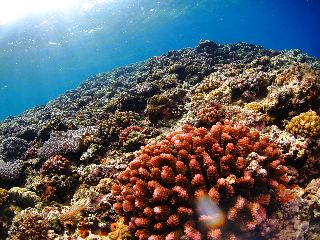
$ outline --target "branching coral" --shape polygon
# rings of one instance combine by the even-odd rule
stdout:
[[[302,113],[300,115],[293,117],[290,121],[286,126],[286,130],[291,133],[295,135],[297,135],[305,137],[312,138],[320,134],[320,118],[315,111],[310,110],[310,111]]]
[[[270,203],[279,201],[277,193],[287,184],[288,180],[286,175],[287,169],[283,164],[280,152],[275,145],[266,138],[260,138],[259,133],[244,126],[234,126],[226,120],[225,124],[218,123],[209,130],[203,128],[185,127],[184,131],[177,131],[170,134],[167,139],[159,142],[152,142],[140,150],[136,159],[129,163],[128,168],[118,176],[119,183],[113,186],[112,191],[118,200],[114,207],[119,214],[124,216],[130,227],[139,239],[169,239],[178,240],[184,235],[189,239],[235,239],[236,233],[254,230],[266,217],[266,208]],[[197,204],[203,198],[208,198],[210,204],[218,206],[226,215],[226,219],[219,225],[210,223],[215,221],[214,215],[208,213],[201,205]]]

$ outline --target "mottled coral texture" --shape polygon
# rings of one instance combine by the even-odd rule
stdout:
[[[0,145],[0,158],[2,158],[6,161],[14,161],[17,159],[24,159],[26,150],[28,149],[28,142],[23,139],[22,139],[15,137],[9,137],[5,139],[4,139]]]
[[[203,239],[236,239],[240,233],[250,232],[258,227],[266,218],[266,208],[272,203],[280,202],[280,190],[284,188],[288,181],[286,174],[287,168],[283,165],[284,161],[278,148],[266,138],[260,136],[259,132],[252,130],[244,126],[235,126],[226,120],[224,124],[218,123],[209,129],[185,126],[183,131],[175,131],[168,135],[166,140],[150,143],[139,151],[135,160],[129,163],[128,168],[118,176],[118,184],[113,185],[112,191],[118,201],[113,205],[118,214],[124,216],[135,236],[140,240],[147,239],[151,240],[166,239],[177,240],[184,236],[188,239],[198,240]],[[225,214],[226,219],[222,225],[208,228],[214,217],[200,213],[206,212],[196,204],[202,197],[208,197],[212,203],[216,203]]]
[[[13,181],[19,179],[19,178],[21,175],[23,168],[23,161],[19,160],[6,162],[0,159],[0,180],[6,181]],[[1,181],[0,182],[1,185]]]

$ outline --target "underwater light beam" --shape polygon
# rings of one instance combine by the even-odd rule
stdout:
[[[79,9],[83,11],[87,11],[96,4],[101,3],[111,2],[115,0],[92,0],[88,1],[82,0],[33,0],[0,0],[0,26],[4,25],[19,19],[28,15],[43,13],[54,10],[59,11],[63,11],[68,9],[72,9],[71,7],[78,6],[77,10]]]

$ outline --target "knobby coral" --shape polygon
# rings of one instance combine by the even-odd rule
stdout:
[[[108,234],[107,239],[108,240],[124,240],[131,239],[132,236],[131,235],[130,230],[128,226],[124,224],[124,218],[119,218],[117,222],[110,225],[111,232]]]
[[[219,121],[223,116],[223,114],[219,106],[217,105],[207,105],[200,108],[197,114],[197,120],[198,120],[200,124],[208,125],[212,126],[211,125]]]
[[[286,126],[286,130],[291,133],[295,135],[300,135],[300,136],[312,138],[320,134],[320,118],[315,111],[310,110],[307,112],[301,113],[300,115],[293,117],[290,121]]]
[[[224,124],[218,123],[210,129],[192,127],[187,125],[183,131],[178,131],[170,133],[166,140],[150,143],[139,151],[135,160],[129,163],[128,168],[118,176],[119,183],[113,185],[112,192],[116,197],[117,201],[114,205],[116,212],[125,217],[131,229],[140,240],[148,239],[152,240],[165,239],[177,240],[184,236],[188,239],[198,240],[203,239],[235,239],[240,232],[249,232],[257,228],[266,217],[266,209],[271,202],[275,203],[281,200],[280,192],[288,182],[287,169],[283,164],[284,160],[276,146],[265,137],[260,137],[259,132],[251,130],[244,126],[233,126],[231,122],[225,120]],[[214,209],[221,209],[222,214],[215,218]],[[207,199],[205,204],[201,204],[202,199]],[[214,210],[208,212],[208,208]]]

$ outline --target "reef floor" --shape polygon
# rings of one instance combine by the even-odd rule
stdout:
[[[8,118],[0,123],[0,239],[97,239],[184,240],[253,239],[320,239],[320,61],[298,50],[276,51],[245,43],[223,45],[208,41],[201,41],[196,47],[174,51],[104,73],[100,73],[81,84],[77,89],[70,91],[45,105],[31,109],[16,117]]]

